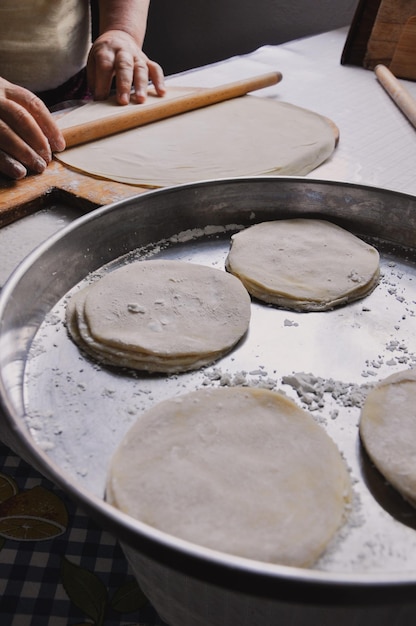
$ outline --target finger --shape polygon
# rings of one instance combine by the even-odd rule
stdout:
[[[28,110],[49,142],[50,149],[54,152],[59,152],[65,149],[65,141],[62,132],[56,123],[51,113],[41,99],[33,95],[29,103]]]
[[[137,59],[134,66],[133,82],[134,92],[133,99],[138,103],[142,103],[146,100],[148,91],[149,77],[148,62],[141,59]]]
[[[19,128],[13,120],[16,119],[18,125],[22,125],[23,132],[29,132],[29,142],[31,146],[30,135],[43,145],[39,148],[45,151],[40,155],[47,160],[50,160],[50,151],[62,151],[65,147],[65,141],[61,131],[57,125],[50,112],[42,100],[29,91],[17,86],[12,85],[6,91],[6,99],[1,99],[0,112],[1,116],[4,120],[4,112],[7,117],[6,122],[20,135],[21,133]],[[47,146],[45,142],[40,133],[46,138]]]
[[[1,150],[0,151],[0,173],[4,175],[9,178],[16,180],[20,180],[26,176],[27,172],[26,168],[20,163],[14,159],[9,155]]]
[[[114,76],[115,56],[112,51],[102,49],[98,49],[89,64],[89,69],[88,78],[90,89],[91,89],[95,100],[104,100],[108,98],[111,90],[112,80]]]
[[[149,77],[153,84],[158,95],[161,96],[165,95],[166,91],[165,83],[164,74],[162,67],[157,63],[149,60],[148,63]]]
[[[41,162],[48,163],[52,160],[51,148],[48,139],[31,113],[22,106],[10,100],[1,99],[0,104],[0,149],[4,150],[13,157],[29,166],[36,171],[43,171],[41,168]]]
[[[2,122],[0,124],[0,165],[1,163],[0,171],[6,174],[12,178],[18,179],[24,177],[29,170],[35,173],[41,173],[47,168],[47,162],[27,144],[10,128]]]
[[[127,105],[130,101],[130,97],[132,85],[135,83],[136,77],[136,63],[132,55],[129,54],[122,51],[119,51],[116,56],[115,60],[116,92],[117,102],[122,105]]]
[[[32,172],[40,174],[47,168],[47,162],[38,155],[28,146],[18,138],[16,137],[12,137],[13,143],[10,141],[3,142],[3,137],[1,138],[0,145],[0,150],[3,154],[3,162],[6,168],[13,167],[13,168],[19,176],[19,172],[23,174],[23,170],[15,163],[20,163],[23,168]]]

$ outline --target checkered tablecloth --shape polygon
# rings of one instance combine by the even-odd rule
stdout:
[[[63,493],[0,442],[0,626],[84,626],[88,624],[96,626],[164,626],[162,622],[142,593],[130,571],[128,564],[115,538],[100,528]]]

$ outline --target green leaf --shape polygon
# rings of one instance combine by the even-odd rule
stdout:
[[[61,563],[61,575],[64,588],[70,600],[82,611],[94,621],[95,626],[102,626],[108,601],[108,596],[107,589],[99,578],[92,572],[77,565],[72,563],[64,557]]]
[[[137,582],[133,580],[126,583],[117,589],[112,598],[111,605],[114,610],[120,613],[129,613],[134,612],[146,605],[148,601]]]

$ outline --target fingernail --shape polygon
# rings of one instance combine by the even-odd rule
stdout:
[[[147,94],[141,91],[137,91],[134,96],[137,103],[144,103],[146,100]]]
[[[65,150],[66,145],[65,141],[63,137],[60,137],[56,139],[57,140],[51,142],[51,148],[53,152],[60,152],[64,150]]]
[[[43,172],[46,169],[47,165],[47,164],[42,158],[38,157],[34,162],[34,171],[39,173]]]
[[[130,99],[129,95],[125,93],[123,93],[118,95],[118,99],[120,104],[125,105],[129,103]]]
[[[12,170],[11,177],[15,179],[15,180],[19,180],[23,178],[27,175],[27,171],[25,167],[21,164],[16,162],[12,164]]]
[[[39,153],[41,157],[45,162],[45,163],[49,163],[50,162],[52,158],[52,154],[50,150],[44,151],[46,150],[44,150]]]

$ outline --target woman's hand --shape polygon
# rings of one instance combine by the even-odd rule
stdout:
[[[52,152],[61,151],[65,148],[65,142],[61,132],[49,111],[42,101],[31,92],[4,79],[0,78],[0,173],[16,180],[25,177],[28,172],[39,173],[43,172],[52,158]]]
[[[161,67],[147,57],[130,34],[122,30],[108,30],[96,39],[90,51],[87,67],[87,73],[89,85],[95,99],[100,100],[106,99],[109,95],[113,78],[115,77],[117,103],[124,105],[129,103],[131,97],[138,103],[144,102],[147,96],[148,82],[152,81],[158,95],[162,96],[165,92],[163,71]]]

